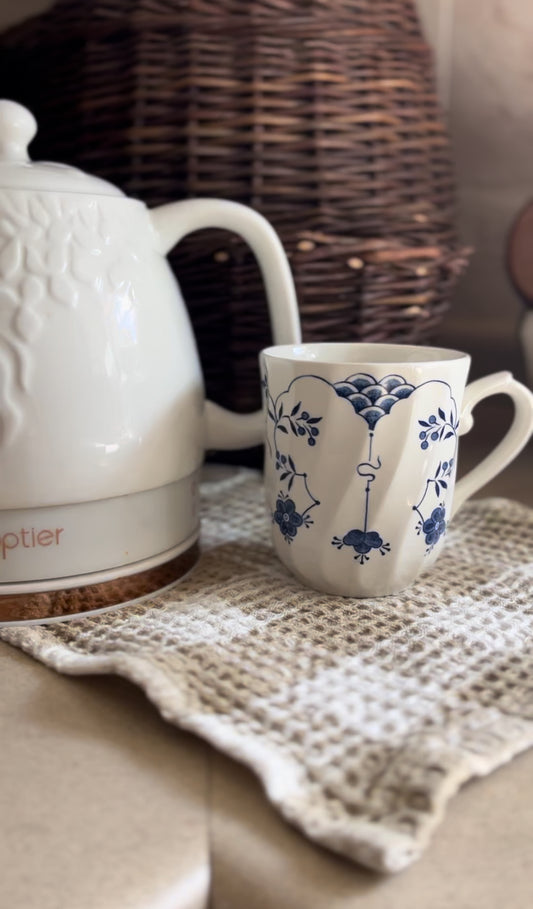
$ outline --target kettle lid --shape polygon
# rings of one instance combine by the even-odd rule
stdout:
[[[29,157],[27,147],[33,139],[37,131],[37,123],[32,113],[22,105],[10,100],[0,100],[0,188],[40,191],[84,193],[102,196],[125,196],[118,188],[104,180],[87,174],[79,169],[66,165],[49,162],[32,162]]]

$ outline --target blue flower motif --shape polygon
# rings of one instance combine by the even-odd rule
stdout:
[[[370,429],[374,429],[379,419],[390,412],[395,403],[410,396],[415,389],[413,385],[406,382],[404,378],[398,375],[389,375],[378,381],[370,374],[357,373],[351,376],[345,380],[334,384],[335,391],[340,396],[350,401],[356,413],[365,419]]]
[[[332,544],[341,550],[344,546],[352,547],[357,554],[353,558],[358,559],[362,565],[369,559],[368,553],[375,549],[379,550],[383,556],[390,551],[390,544],[384,543],[382,537],[376,531],[365,531],[357,529],[353,529],[344,535],[342,539],[336,536],[332,539]]]
[[[432,512],[430,518],[424,521],[422,526],[422,530],[425,535],[425,541],[428,546],[434,546],[442,535],[446,531],[445,508],[442,506],[437,506]]]
[[[343,544],[347,546],[352,546],[357,553],[362,554],[366,554],[372,549],[379,549],[383,545],[383,541],[381,537],[377,532],[371,531],[366,533],[360,530],[355,529],[348,532],[342,539]]]
[[[292,499],[279,497],[276,502],[276,510],[273,514],[273,521],[278,525],[281,533],[289,543],[295,537],[299,527],[304,523],[304,519],[296,510],[295,502]]]

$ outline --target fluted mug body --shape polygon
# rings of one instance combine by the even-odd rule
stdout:
[[[463,402],[470,358],[459,351],[398,345],[338,344],[273,347],[261,353],[265,425],[265,489],[275,551],[282,561],[301,581],[322,592],[360,597],[394,594],[409,585],[420,573],[430,568],[441,552],[452,513],[460,433],[470,428],[471,416],[464,411]],[[521,448],[530,433],[533,409],[530,392],[505,373],[489,378],[519,389],[521,421]],[[488,479],[486,466],[483,478],[478,475],[464,497]],[[481,396],[495,392],[493,383]],[[514,454],[520,440],[514,438]]]

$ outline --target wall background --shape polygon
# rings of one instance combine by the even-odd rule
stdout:
[[[442,339],[444,343],[460,343],[475,354],[474,367],[476,373],[511,367],[522,379],[523,367],[517,337],[518,327],[523,308],[507,277],[504,257],[508,231],[518,211],[533,195],[533,3],[529,0],[417,0],[427,35],[436,52],[436,68],[440,94],[448,115],[458,179],[458,223],[463,240],[476,248],[476,254],[456,293],[452,309],[443,326]]]
[[[442,327],[438,342],[467,349],[473,354],[473,375],[510,367],[520,379],[524,374],[518,339],[518,327],[523,308],[507,277],[504,258],[507,234],[517,212],[533,195],[533,0],[417,0],[427,36],[435,51],[437,80],[443,105],[447,111],[454,149],[458,183],[458,222],[462,240],[476,249],[470,268],[457,289],[451,310]],[[52,6],[51,0],[0,0],[0,30]]]

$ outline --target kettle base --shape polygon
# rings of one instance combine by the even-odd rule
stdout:
[[[0,624],[37,624],[65,620],[107,611],[157,593],[184,577],[194,566],[199,556],[199,542],[194,542],[188,549],[166,561],[153,567],[110,580],[57,589],[37,590],[31,592],[2,594],[0,585]]]

